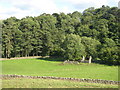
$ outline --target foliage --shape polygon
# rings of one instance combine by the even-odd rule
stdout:
[[[100,47],[101,43],[97,40],[93,39],[90,37],[82,37],[82,41],[81,41],[85,47],[86,48],[85,51],[87,52],[87,56],[92,56],[94,58],[99,57],[97,56],[98,52],[98,51]]]
[[[118,51],[120,43],[119,42],[120,17],[119,12],[120,14],[120,9],[116,8],[118,7],[113,7],[105,6],[104,5],[100,8],[95,9],[94,7],[91,7],[83,11],[83,13],[76,11],[72,13],[67,14],[63,13],[57,14],[59,13],[53,13],[52,15],[44,13],[36,17],[30,17],[28,16],[24,18],[20,19],[14,18],[16,17],[11,17],[5,20],[2,20],[2,31],[3,29],[2,38],[3,36],[2,43],[2,57],[8,58],[13,57],[34,56],[44,56],[48,55],[51,56],[65,57],[65,59],[77,60],[81,59],[83,55],[88,57],[91,55],[94,61],[98,60],[97,59],[97,58],[103,62],[101,63],[110,64],[120,64],[119,54],[118,56],[119,51]]]
[[[64,42],[63,43],[64,55],[65,59],[72,60],[77,60],[82,59],[82,56],[85,56],[85,48],[81,42],[81,39],[79,35],[72,34],[68,34],[66,37]]]

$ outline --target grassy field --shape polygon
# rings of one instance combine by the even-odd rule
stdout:
[[[46,79],[31,79],[15,78],[13,79],[3,79],[2,89],[3,88],[118,88],[118,85],[100,84],[92,83],[74,82],[76,81],[72,82],[74,81],[60,80]]]
[[[42,59],[38,59],[32,58],[34,59],[26,59],[10,60],[6,60],[0,61],[1,63],[2,61],[2,68],[3,72],[1,73],[6,74],[12,74],[23,75],[40,76],[50,76],[63,77],[80,78],[85,78],[98,79],[111,80],[118,81],[118,66],[111,66],[96,64],[87,64],[71,65],[62,65],[60,61],[54,61],[57,59],[45,59],[47,60]]]

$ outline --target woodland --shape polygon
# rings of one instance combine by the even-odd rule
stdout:
[[[120,10],[116,7],[111,7],[103,5],[101,8],[97,8],[91,7],[87,9],[85,9],[82,13],[78,11],[71,13],[66,14],[62,12],[61,13],[57,13],[49,14],[44,13],[38,16],[33,17],[31,16],[27,16],[21,19],[17,19],[16,17],[12,17],[5,19],[7,20],[2,20],[2,57],[5,58],[19,57],[40,56],[48,56],[63,57],[65,61],[66,60],[78,60],[82,59],[83,55],[87,60],[91,55],[94,62],[100,62],[105,64],[114,65],[120,65],[120,60],[119,56],[120,50],[119,46],[120,46],[119,38],[120,34]]]

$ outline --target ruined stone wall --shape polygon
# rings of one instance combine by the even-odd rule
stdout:
[[[84,79],[70,78],[60,77],[46,76],[32,76],[18,75],[0,75],[1,80],[2,79],[13,78],[24,78],[37,79],[53,79],[62,80],[66,80],[77,81],[82,82],[95,83],[108,84],[119,84],[120,86],[120,81],[104,80],[98,79],[86,79],[82,78]]]

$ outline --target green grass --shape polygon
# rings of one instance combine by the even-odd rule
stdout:
[[[118,81],[118,66],[111,66],[96,64],[87,64],[71,65],[61,65],[62,62],[58,61],[51,61],[51,58],[49,62],[48,60],[37,59],[33,58],[35,59],[26,59],[12,60],[8,60],[0,61],[1,63],[2,61],[2,68],[3,72],[1,73],[6,74],[12,74],[23,75],[40,76],[50,76],[63,77],[80,78],[85,78],[98,79],[111,80]]]
[[[101,84],[91,83],[76,82],[75,81],[73,82],[74,81],[60,80],[46,79],[31,79],[15,78],[13,79],[3,79],[2,84],[2,88],[118,88],[118,85]]]

